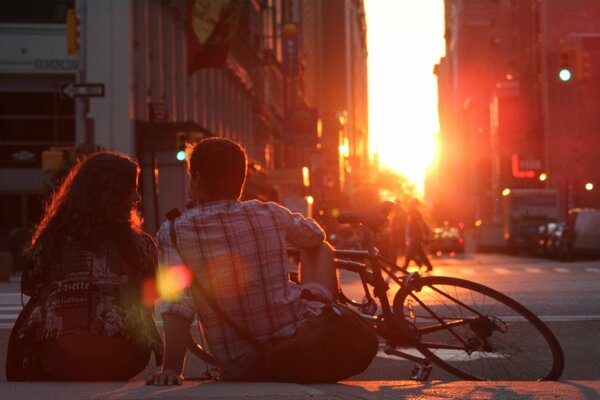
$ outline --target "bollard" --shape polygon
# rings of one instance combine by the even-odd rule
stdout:
[[[13,260],[12,255],[8,252],[0,252],[0,282],[9,282],[10,275],[12,268],[12,264]]]

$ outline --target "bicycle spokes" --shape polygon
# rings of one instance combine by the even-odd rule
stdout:
[[[420,279],[422,286],[420,292],[399,292],[394,301],[394,314],[413,326],[416,339],[416,347],[427,357],[450,372],[465,379],[508,380],[527,380],[558,379],[564,363],[560,346],[548,328],[532,313],[520,304],[502,294],[472,282],[446,277],[428,277]]]

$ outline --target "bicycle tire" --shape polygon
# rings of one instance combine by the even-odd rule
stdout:
[[[406,329],[412,329],[415,334],[415,348],[435,364],[458,377],[467,380],[528,380],[535,381],[560,379],[564,366],[564,356],[559,342],[547,326],[534,314],[524,306],[506,295],[483,285],[457,278],[433,276],[418,278],[415,289],[402,288],[395,296],[393,306],[395,316]],[[416,297],[445,322],[461,320],[470,322],[434,332],[423,330],[427,326],[440,323],[417,301]],[[436,344],[455,345],[456,349],[436,349]],[[481,307],[479,317],[474,311],[475,307]],[[471,346],[468,352],[464,346]],[[433,289],[439,289],[443,294]]]

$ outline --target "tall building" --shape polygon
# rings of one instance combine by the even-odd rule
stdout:
[[[192,0],[8,0],[0,2],[0,204],[0,232],[4,238],[13,229],[30,227],[39,219],[49,175],[42,170],[43,153],[53,155],[47,161],[61,162],[60,158],[76,145],[93,144],[132,155],[140,161],[144,219],[148,232],[156,230],[168,209],[184,206],[187,196],[185,164],[176,158],[183,141],[214,135],[228,137],[244,145],[251,160],[245,196],[279,200],[300,212],[310,213],[310,203],[321,198],[330,186],[350,198],[367,172],[366,30],[362,0],[303,1],[293,0],[196,1]],[[340,202],[338,194],[331,199]]]
[[[594,155],[598,142],[598,115],[594,110],[599,106],[600,82],[594,62],[600,58],[600,4],[588,1],[502,0],[487,1],[467,0],[446,0],[446,55],[436,67],[439,85],[440,140],[443,151],[435,179],[434,216],[440,220],[475,222],[481,226],[499,226],[502,222],[501,192],[514,188],[550,188],[559,190],[561,212],[563,217],[569,207],[600,206],[598,187],[598,162]],[[560,68],[569,68],[572,78],[559,78]]]
[[[329,0],[327,1],[306,1],[302,3],[303,20],[306,26],[302,42],[305,68],[304,96],[309,107],[319,110],[321,122],[319,147],[314,159],[316,186],[321,202],[320,207],[326,211],[343,206],[351,206],[351,199],[360,199],[368,183],[369,161],[368,134],[368,100],[366,26],[363,0]]]
[[[495,205],[499,198],[502,185],[517,186],[530,184],[524,181],[512,180],[511,165],[513,153],[522,161],[528,161],[539,156],[535,151],[543,146],[535,91],[537,68],[535,48],[535,1],[508,1],[446,0],[445,5],[446,33],[446,55],[436,67],[439,85],[440,137],[441,151],[434,200],[433,217],[441,221],[472,223],[477,219],[493,222]],[[510,101],[529,107],[516,110],[520,113],[519,122],[504,119]],[[501,116],[494,121],[492,115]]]
[[[597,111],[600,105],[600,3],[582,0],[565,1],[542,1],[538,3],[540,19],[540,45],[541,75],[545,78],[540,81],[540,90],[544,115],[543,123],[546,145],[543,150],[547,161],[548,186],[559,190],[562,196],[563,211],[573,207],[600,207],[600,162],[597,156],[597,150],[600,146],[600,116]],[[558,74],[565,60],[560,57],[567,50],[571,58],[568,62],[573,74],[572,79],[566,82],[559,80]]]
[[[194,68],[194,53],[189,45],[192,17],[203,16],[192,9],[196,3],[192,1],[172,0],[123,1],[117,0],[49,0],[45,1],[0,1],[0,126],[0,165],[2,225],[0,229],[5,234],[14,228],[30,226],[38,220],[48,175],[42,171],[42,152],[51,148],[69,148],[86,142],[132,155],[138,159],[142,168],[141,184],[146,228],[152,232],[159,225],[165,211],[185,204],[187,187],[184,163],[176,159],[178,136],[197,138],[213,135],[228,137],[243,144],[252,160],[247,191],[250,197],[276,198],[266,180],[265,170],[282,166],[282,149],[276,145],[285,128],[284,78],[282,69],[281,22],[286,2],[277,0],[230,2],[238,18],[229,22],[238,28],[229,42],[225,60],[219,65],[211,65],[215,52],[223,50],[210,44],[211,27],[204,33],[209,40],[201,45],[200,64]],[[75,13],[74,25],[67,24],[68,12]],[[97,92],[84,92],[88,84]],[[212,2],[214,8],[228,2]]]

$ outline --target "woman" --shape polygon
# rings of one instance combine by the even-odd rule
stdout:
[[[28,317],[24,318],[17,334],[30,348],[24,352],[31,356],[27,363],[29,378],[37,380],[127,380],[141,372],[148,363],[151,350],[158,354],[163,350],[153,317],[153,279],[157,264],[157,257],[154,242],[141,231],[141,219],[135,208],[140,199],[137,187],[139,169],[137,164],[125,155],[114,152],[104,151],[93,154],[74,167],[53,195],[32,240],[31,263],[23,272],[22,293],[33,298]]]

